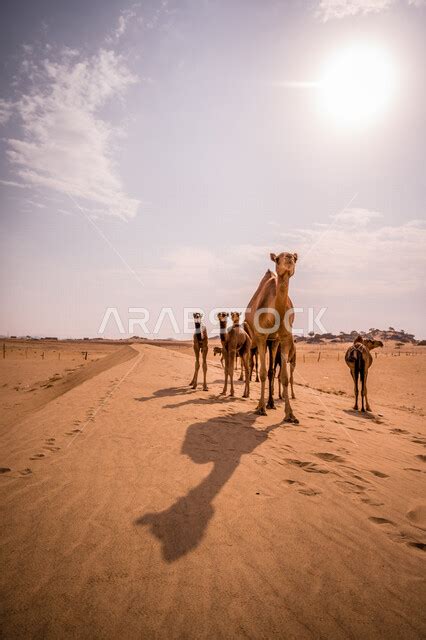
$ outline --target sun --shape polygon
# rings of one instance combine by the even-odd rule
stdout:
[[[375,121],[384,113],[391,103],[396,87],[396,79],[395,66],[391,57],[386,50],[373,45],[361,44],[356,44],[343,49],[333,54],[324,66],[319,85],[319,92],[321,105],[325,112],[339,125],[356,126],[365,126]]]

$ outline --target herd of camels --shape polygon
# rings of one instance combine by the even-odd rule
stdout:
[[[296,364],[296,351],[292,331],[294,316],[293,304],[289,296],[289,280],[294,275],[297,258],[297,253],[283,252],[279,254],[271,253],[270,258],[275,264],[275,273],[268,269],[247,306],[244,322],[240,325],[240,312],[231,312],[232,326],[227,327],[229,314],[225,312],[217,313],[220,329],[221,348],[216,348],[223,358],[225,374],[224,386],[221,395],[227,393],[229,378],[230,396],[234,396],[234,366],[238,355],[241,360],[241,378],[245,381],[243,397],[248,399],[250,383],[255,361],[256,365],[256,380],[258,380],[258,360],[260,365],[261,394],[255,413],[265,416],[267,408],[274,409],[274,379],[279,366],[279,397],[284,399],[284,422],[298,424],[298,420],[294,414],[290,403],[288,386],[290,382],[291,398],[295,398],[293,384],[293,375]],[[384,346],[382,342],[358,336],[346,352],[345,360],[350,370],[354,384],[355,403],[354,409],[358,410],[359,381],[361,384],[361,411],[371,411],[367,393],[367,382],[368,370],[372,363],[371,349]],[[195,328],[193,342],[195,357],[195,367],[190,386],[196,390],[200,365],[200,353],[202,358],[203,382],[203,390],[207,390],[207,367],[208,337],[207,330],[202,321],[202,313],[193,313]],[[268,401],[265,403],[265,389],[267,376],[269,383]],[[268,351],[269,357],[268,372],[266,365],[266,355]],[[288,376],[287,363],[291,370]]]

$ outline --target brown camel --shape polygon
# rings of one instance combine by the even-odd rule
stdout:
[[[349,347],[345,355],[345,360],[350,370],[354,383],[354,389],[355,401],[354,410],[358,410],[358,381],[360,378],[361,384],[361,411],[372,411],[368,401],[367,384],[368,371],[373,361],[371,350],[379,347],[383,347],[383,342],[381,341],[363,337],[359,335],[355,339],[353,345]],[[366,406],[364,407],[364,397]]]
[[[222,343],[222,348],[225,364],[225,380],[223,389],[221,395],[227,394],[228,376],[230,381],[230,396],[234,396],[234,391],[233,376],[236,357],[240,356],[246,374],[245,387],[243,397],[249,397],[249,358],[251,343],[251,339],[239,322],[240,318],[240,314],[236,311],[231,313],[233,324],[231,328],[227,330],[227,320],[230,315],[226,312],[219,312],[217,316],[220,326],[220,336]]]
[[[220,355],[220,362],[223,369],[224,367],[224,357],[222,347],[219,347],[215,346],[213,350],[213,356]]]
[[[266,368],[266,349],[269,348],[269,391],[268,408],[275,408],[272,395],[274,364],[278,345],[281,345],[281,382],[283,387],[285,411],[284,422],[299,423],[291,408],[288,392],[288,380],[287,363],[293,358],[294,346],[292,327],[294,316],[293,305],[288,294],[290,277],[294,275],[297,254],[283,252],[277,255],[271,252],[270,257],[276,266],[276,274],[268,270],[261,281],[247,308],[246,319],[252,341],[252,348],[257,346],[260,364],[261,395],[256,412],[260,415],[266,415],[265,398]]]
[[[207,391],[208,389],[206,380],[207,368],[208,338],[206,327],[202,323],[202,313],[193,313],[195,327],[195,331],[193,337],[193,345],[195,357],[195,364],[194,375],[189,385],[195,390],[197,386],[198,374],[200,366],[200,350],[202,354],[203,382],[203,390]]]

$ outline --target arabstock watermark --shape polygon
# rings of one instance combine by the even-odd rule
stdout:
[[[120,313],[116,307],[108,307],[104,313],[97,333],[102,336],[107,332],[140,337],[155,337],[166,332],[171,337],[171,332],[175,337],[182,336],[192,336],[194,332],[194,313],[201,313],[203,324],[210,325],[212,333],[216,335],[221,331],[217,314],[223,311],[229,314],[234,310],[240,313],[240,325],[244,322],[246,315],[250,313],[248,308],[228,307],[217,307],[209,309],[204,309],[200,307],[186,307],[178,312],[174,311],[172,307],[162,307],[159,311],[151,312],[147,307],[129,307],[126,314]],[[327,307],[316,308],[312,307],[296,307],[286,312],[282,319],[276,309],[267,307],[256,310],[251,320],[257,332],[268,334],[276,332],[282,324],[296,336],[302,336],[326,333],[324,324]]]

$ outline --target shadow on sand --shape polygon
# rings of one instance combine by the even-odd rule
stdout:
[[[343,409],[343,412],[349,415],[365,421],[371,421],[380,425],[382,422],[380,414],[375,414],[371,412],[363,412],[353,409]]]
[[[196,464],[213,463],[213,468],[204,480],[164,511],[156,513],[147,513],[136,520],[135,524],[150,527],[151,533],[162,543],[162,553],[166,562],[171,563],[193,550],[198,546],[214,513],[213,501],[238,467],[242,455],[251,453],[268,438],[268,433],[280,425],[274,425],[264,430],[258,430],[253,425],[257,416],[247,413],[237,413],[225,418],[213,418],[203,422],[195,423],[189,426],[182,446],[181,453],[188,456]]]

